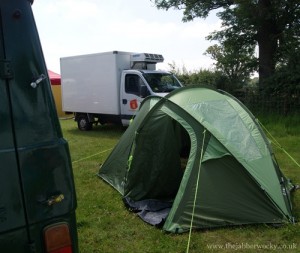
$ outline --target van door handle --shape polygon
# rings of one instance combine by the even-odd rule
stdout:
[[[46,75],[42,74],[35,80],[36,81],[31,82],[30,86],[35,89],[35,87],[36,89],[39,83],[40,83],[47,78]]]
[[[50,197],[46,200],[42,201],[42,203],[48,206],[51,206],[58,203],[62,202],[64,199],[64,195],[62,194],[57,194],[59,195],[54,195]]]
[[[125,104],[127,104],[127,99],[122,99],[122,103]]]

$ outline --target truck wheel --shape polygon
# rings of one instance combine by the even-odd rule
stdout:
[[[87,116],[86,115],[82,115],[80,116],[79,116],[77,121],[78,127],[79,130],[84,131],[88,131],[92,129],[92,123],[90,122],[89,121]]]

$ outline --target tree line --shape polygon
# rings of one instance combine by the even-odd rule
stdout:
[[[183,22],[192,21],[196,18],[206,18],[212,11],[216,11],[217,15],[222,21],[221,31],[212,31],[207,39],[215,43],[206,50],[205,54],[215,60],[215,68],[211,70],[201,70],[191,73],[184,69],[179,69],[171,62],[170,67],[171,71],[175,72],[186,85],[199,83],[216,87],[234,93],[257,97],[257,101],[263,101],[271,107],[277,107],[282,104],[282,112],[286,114],[299,109],[300,91],[300,0],[294,0],[180,0],[152,0],[158,9],[168,10],[172,8],[183,11]],[[258,73],[258,78],[251,78],[252,73]]]

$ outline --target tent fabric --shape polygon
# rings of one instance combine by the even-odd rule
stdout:
[[[52,86],[53,85],[61,85],[61,76],[58,74],[50,70],[48,70],[48,75]]]
[[[61,84],[61,76],[58,74],[50,70],[48,70],[48,76],[50,80],[51,84],[51,87],[54,99],[55,100],[56,110],[59,117],[65,117],[66,115],[62,108],[62,103]]]
[[[150,199],[138,201],[133,201],[129,198],[124,198],[123,200],[125,205],[132,211],[136,213],[142,219],[146,222],[154,226],[160,227],[163,223],[164,225],[165,220],[169,213],[172,206],[172,202],[161,201],[154,199]]]
[[[226,93],[203,87],[187,87],[176,90],[163,98],[153,96],[145,99],[137,115],[101,168],[98,175],[120,192],[124,198],[130,199],[130,203],[151,200],[173,203],[166,218],[157,218],[165,221],[163,229],[170,232],[180,233],[189,230],[195,200],[193,228],[207,228],[232,225],[263,223],[282,223],[293,222],[292,207],[288,187],[289,181],[282,173],[276,161],[270,145],[262,130],[251,113],[238,100]],[[141,217],[155,216],[155,211],[147,210],[147,214]],[[201,173],[197,184],[198,173]],[[204,155],[201,160],[201,151]]]

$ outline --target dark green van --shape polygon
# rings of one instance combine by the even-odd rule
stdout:
[[[31,253],[36,252],[67,253],[78,253],[78,248],[75,212],[76,206],[76,197],[68,144],[63,138],[62,133],[56,112],[47,71],[31,7],[33,0],[0,0],[0,22],[1,26],[0,37],[0,253]]]

